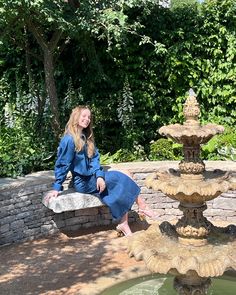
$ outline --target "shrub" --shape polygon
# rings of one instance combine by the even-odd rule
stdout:
[[[212,160],[233,160],[235,159],[235,155],[234,155],[236,147],[236,131],[234,128],[226,127],[225,133],[222,134],[214,137],[205,145],[202,148],[202,157],[203,159]]]
[[[145,153],[144,149],[141,145],[137,144],[135,144],[133,148],[129,150],[130,149],[120,149],[115,153],[111,155],[112,154],[108,153],[103,155],[102,154],[100,160],[102,165],[113,163],[124,162],[143,161],[148,159]]]
[[[32,136],[29,135],[27,131],[17,127],[13,128],[6,127],[1,129],[0,144],[0,177],[13,177],[22,176],[31,172],[36,171],[48,169],[52,168],[54,159],[52,159],[54,154],[49,152],[46,148],[43,143],[36,140],[32,143]]]
[[[155,141],[152,141],[150,145],[149,159],[152,160],[177,160],[181,159],[182,151],[182,145],[174,143],[172,140],[164,138],[162,138]]]

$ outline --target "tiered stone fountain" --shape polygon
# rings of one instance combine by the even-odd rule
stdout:
[[[178,293],[183,295],[194,295],[207,294],[207,290],[211,282],[211,277],[221,276],[226,270],[231,269],[236,270],[236,226],[230,225],[224,228],[215,226],[203,216],[203,211],[207,209],[206,202],[217,197],[222,193],[232,189],[236,190],[236,182],[232,175],[221,170],[206,171],[205,165],[200,156],[200,148],[201,144],[207,143],[213,136],[224,131],[224,127],[214,124],[209,124],[201,126],[198,119],[200,112],[199,106],[194,92],[190,89],[189,96],[184,105],[184,113],[185,121],[183,125],[177,124],[161,127],[159,131],[161,135],[164,135],[179,143],[183,144],[183,149],[184,159],[179,164],[179,170],[172,169],[151,175],[146,181],[148,187],[154,190],[159,190],[169,197],[180,202],[179,208],[183,213],[183,217],[174,225],[168,222],[164,222],[159,225],[153,224],[145,231],[133,235],[130,240],[129,245],[129,250],[130,256],[134,256],[138,260],[144,260],[148,268],[151,272],[165,274],[170,273],[175,275],[174,286]]]

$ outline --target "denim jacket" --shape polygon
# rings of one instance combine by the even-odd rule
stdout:
[[[104,177],[104,173],[103,169],[100,164],[100,156],[97,148],[95,148],[95,152],[92,158],[88,158],[87,153],[87,145],[85,144],[83,148],[80,152],[76,152],[75,147],[74,141],[72,135],[66,134],[61,140],[58,149],[57,155],[57,159],[55,165],[55,182],[52,188],[58,191],[64,190],[62,185],[66,178],[68,172],[71,171],[72,175],[79,174],[85,176],[90,176],[94,174],[96,178],[100,177]]]

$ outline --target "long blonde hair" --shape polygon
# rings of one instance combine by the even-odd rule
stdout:
[[[78,152],[82,150],[85,144],[84,140],[80,137],[82,137],[81,129],[78,126],[79,119],[81,115],[82,110],[87,109],[91,112],[90,108],[87,106],[76,106],[72,111],[69,119],[66,125],[64,134],[70,134],[73,138],[75,145],[76,151]],[[92,113],[91,115],[91,119],[89,124],[88,127],[83,129],[83,134],[84,134],[86,138],[87,148],[87,153],[89,158],[90,158],[94,155],[95,149],[94,137],[92,127]]]

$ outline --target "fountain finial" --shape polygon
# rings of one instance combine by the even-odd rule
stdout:
[[[191,87],[189,90],[189,96],[195,96],[196,97],[197,96],[193,89]]]
[[[186,125],[199,126],[200,124],[198,120],[198,118],[200,114],[200,110],[199,105],[196,98],[196,95],[193,89],[191,88],[190,87],[189,94],[189,95],[184,104],[183,112],[186,120],[187,121],[183,124]]]

